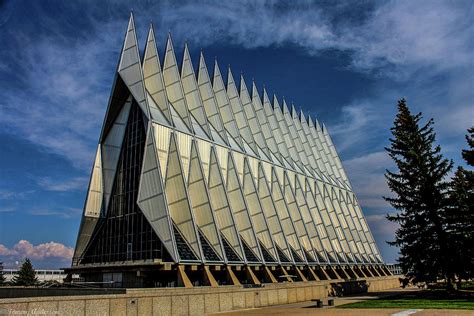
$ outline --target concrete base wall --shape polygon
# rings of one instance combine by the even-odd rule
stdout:
[[[51,296],[72,296],[95,295],[120,294],[125,294],[127,289],[117,288],[68,288],[64,289],[60,288],[51,288],[29,287],[25,287],[17,286],[13,287],[1,286],[0,289],[0,303],[1,299],[12,298],[38,297]]]
[[[367,280],[368,286],[368,292],[378,292],[383,291],[387,289],[399,288],[400,286],[399,276],[389,276],[391,277],[381,278],[377,278],[369,279]]]
[[[33,298],[0,299],[0,315],[4,313],[8,315],[16,312],[35,314],[82,315],[199,315],[218,312],[292,303],[325,298],[331,290],[335,282],[325,281],[311,281],[290,283],[266,284],[261,288],[244,288],[240,286],[224,286],[216,288],[204,287],[198,287],[186,289],[182,288],[144,289],[128,289],[126,294],[109,295],[41,297]],[[366,290],[370,292],[399,287],[398,277],[369,278],[365,279],[367,286]]]

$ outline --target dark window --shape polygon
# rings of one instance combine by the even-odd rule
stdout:
[[[176,225],[173,225],[174,231],[174,235],[177,249],[181,260],[188,260],[193,261],[197,260],[197,259],[190,247],[185,240],[181,235]]]
[[[134,244],[130,243],[127,243],[127,260],[132,260],[132,247],[133,249],[132,245]]]
[[[337,256],[339,260],[339,262],[345,262],[346,260],[338,253],[337,252]]]
[[[318,257],[319,262],[326,262],[326,260],[324,255],[318,252],[316,252],[316,253]]]
[[[295,262],[298,262],[303,263],[304,261],[302,259],[290,245],[290,249],[292,253],[292,257],[293,256]]]
[[[273,257],[261,242],[259,240],[260,248],[262,251],[262,252],[265,262],[275,262],[275,259]]]
[[[308,262],[308,263],[311,262],[316,262],[313,257],[313,256],[309,254],[305,249],[304,251],[305,255]]]
[[[286,256],[280,248],[281,247],[276,246],[279,258],[281,262],[290,262],[289,258]]]
[[[241,239],[244,251],[244,253],[248,262],[260,262],[260,261],[244,240],[242,237]]]
[[[221,239],[223,243],[224,249],[226,256],[227,260],[231,262],[240,262],[242,261],[239,257],[234,251],[223,235],[221,235]]]
[[[329,264],[330,263],[337,263],[337,261],[334,256],[333,254],[328,253]]]
[[[202,249],[204,254],[204,258],[209,261],[222,261],[214,250],[209,243],[207,239],[204,235],[200,229],[198,230],[201,244]]]

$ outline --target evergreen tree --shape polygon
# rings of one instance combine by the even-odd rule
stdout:
[[[469,129],[468,130],[469,135],[466,135],[466,139],[468,143],[470,149],[462,150],[462,155],[463,157],[470,166],[474,166],[474,126]]]
[[[31,285],[35,285],[38,281],[36,277],[35,270],[34,270],[32,265],[30,259],[26,258],[18,272],[18,274],[13,277],[12,282],[13,285],[27,286]]]
[[[473,171],[468,171],[459,166],[452,180],[450,186],[450,206],[447,212],[447,231],[449,235],[450,253],[451,262],[450,266],[453,274],[455,274],[459,281],[462,279],[466,280],[473,277],[474,267],[474,182]]]
[[[452,281],[452,276],[449,272],[449,263],[447,259],[447,239],[444,227],[448,183],[443,180],[452,167],[452,163],[442,157],[440,147],[434,145],[435,139],[432,119],[420,127],[421,113],[412,115],[404,99],[403,99],[397,102],[398,111],[391,131],[393,136],[390,140],[391,144],[390,148],[385,148],[395,163],[399,172],[392,172],[387,169],[385,174],[389,187],[395,196],[385,198],[397,211],[396,215],[386,217],[391,221],[397,222],[400,226],[396,232],[395,240],[388,243],[400,247],[400,265],[409,282],[413,283],[424,282],[436,282],[440,277]]]
[[[0,286],[4,285],[6,280],[4,275],[3,268],[3,262],[0,262]]]
[[[451,266],[459,281],[469,279],[474,277],[474,172],[465,169],[459,166],[450,184],[450,206],[447,213],[447,228],[452,254],[452,261]],[[474,133],[474,127],[467,130],[472,136],[466,135],[467,142],[471,149],[462,151],[463,157],[470,166],[474,165],[474,141],[473,137]]]

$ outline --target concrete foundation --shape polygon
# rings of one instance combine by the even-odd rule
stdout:
[[[337,289],[343,289],[344,294],[355,293],[356,291],[375,292],[399,287],[398,277],[390,276],[384,277],[359,279],[353,282],[316,281],[275,283],[262,284],[260,288],[244,288],[238,285],[216,287],[127,289],[126,294],[108,295],[68,296],[4,299],[0,299],[0,314],[33,313],[68,315],[199,315],[218,312],[292,303],[325,298]]]

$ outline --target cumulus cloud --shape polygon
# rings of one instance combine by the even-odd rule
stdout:
[[[26,258],[30,258],[34,264],[38,263],[40,265],[46,262],[54,262],[57,264],[62,264],[69,263],[72,258],[74,251],[74,249],[63,244],[52,241],[35,245],[26,240],[19,240],[16,244],[9,248],[2,244],[0,244],[0,255],[6,266],[14,266],[16,261],[22,262]]]

